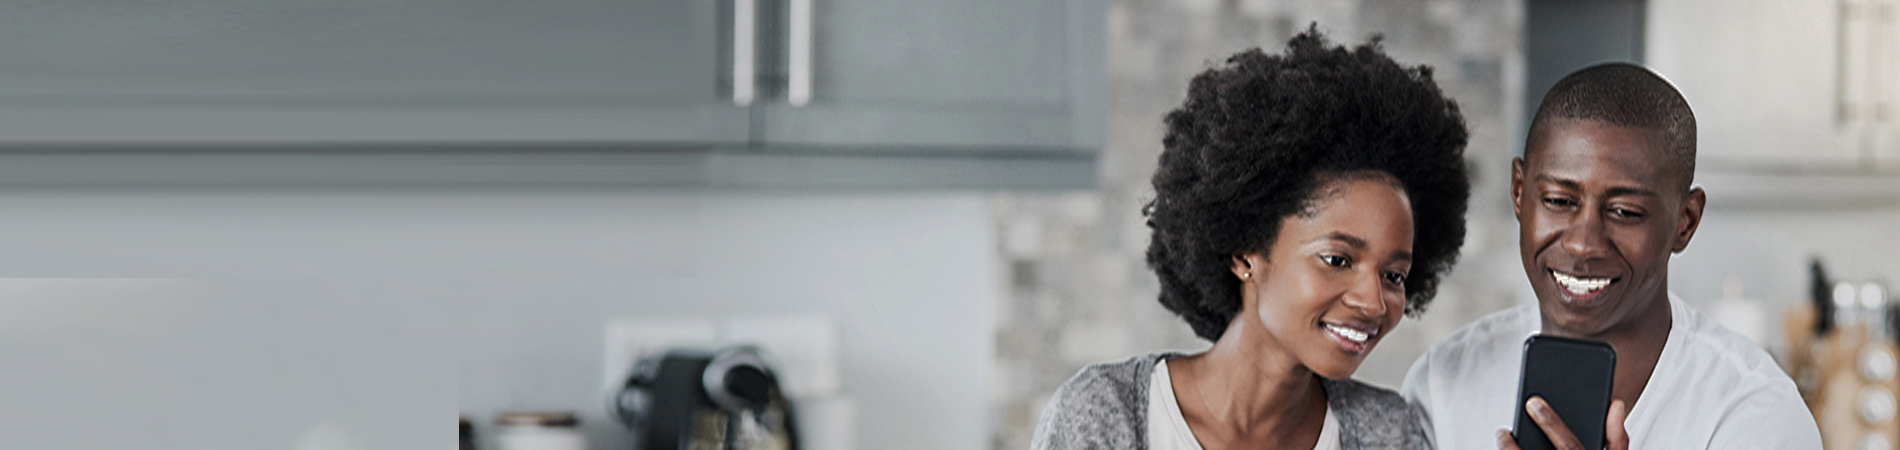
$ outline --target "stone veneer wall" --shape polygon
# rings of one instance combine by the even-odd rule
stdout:
[[[1256,45],[1274,51],[1313,21],[1338,44],[1362,43],[1371,33],[1383,33],[1385,50],[1404,65],[1432,65],[1438,84],[1459,103],[1473,133],[1466,152],[1474,178],[1467,241],[1460,263],[1441,287],[1436,301],[1422,319],[1409,318],[1381,343],[1354,377],[1396,390],[1411,362],[1431,343],[1481,315],[1510,306],[1523,285],[1508,197],[1509,161],[1522,145],[1514,140],[1523,81],[1522,0],[1310,0],[1298,1],[1122,0],[1111,8],[1108,20],[1108,133],[1099,188],[1093,191],[1037,194],[999,194],[990,202],[998,230],[999,286],[995,315],[997,342],[993,394],[993,448],[1026,449],[1038,415],[1054,390],[1084,365],[1159,350],[1197,351],[1208,346],[1156,302],[1157,282],[1142,261],[1149,235],[1137,211],[1153,195],[1148,181],[1161,147],[1163,114],[1182,102],[1189,78],[1231,54]]]

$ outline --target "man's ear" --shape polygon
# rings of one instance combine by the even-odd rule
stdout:
[[[1255,266],[1254,262],[1258,255],[1251,253],[1244,253],[1240,254],[1235,254],[1230,257],[1230,269],[1236,277],[1240,278],[1243,282],[1251,281]]]
[[[1680,253],[1685,250],[1699,226],[1700,221],[1703,215],[1706,202],[1706,194],[1701,187],[1692,186],[1682,205],[1682,216],[1677,225],[1672,246],[1672,253]]]
[[[1526,168],[1526,164],[1523,157],[1517,157],[1512,159],[1511,171],[1510,196],[1514,214],[1520,221],[1522,220],[1521,201],[1523,184]]]

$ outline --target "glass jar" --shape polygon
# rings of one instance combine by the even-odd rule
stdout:
[[[493,436],[496,450],[587,450],[584,437],[577,428],[579,421],[572,412],[523,412],[515,411],[498,413],[495,420],[497,427]]]

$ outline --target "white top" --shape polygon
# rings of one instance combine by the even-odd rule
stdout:
[[[1792,382],[1767,353],[1741,335],[1731,332],[1671,294],[1668,299],[1673,323],[1656,367],[1625,422],[1633,449],[1821,449],[1818,428]],[[1495,449],[1495,431],[1512,428],[1524,340],[1542,328],[1537,304],[1530,304],[1487,315],[1432,346],[1411,368],[1400,392],[1425,412],[1426,428],[1441,449]]]
[[[1150,379],[1147,415],[1147,447],[1151,450],[1202,450],[1187,424],[1174,395],[1167,367],[1167,360],[1157,362]],[[1328,405],[1315,450],[1340,450],[1339,426],[1332,410]]]

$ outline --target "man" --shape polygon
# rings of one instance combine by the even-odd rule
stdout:
[[[1511,448],[1509,436],[1498,432],[1513,425],[1522,346],[1528,336],[1539,333],[1607,342],[1617,350],[1608,438],[1613,448],[1670,449],[1820,449],[1819,433],[1792,382],[1763,350],[1688,306],[1667,290],[1670,255],[1684,251],[1697,229],[1707,197],[1692,184],[1695,161],[1695,121],[1686,100],[1667,81],[1640,66],[1612,62],[1583,69],[1564,77],[1546,94],[1533,120],[1523,156],[1513,160],[1511,190],[1519,230],[1521,259],[1538,301],[1486,316],[1437,343],[1411,367],[1401,393],[1425,412],[1439,449]],[[1554,440],[1569,433],[1560,420],[1540,421]],[[1541,403],[1533,400],[1530,411],[1537,417]]]

